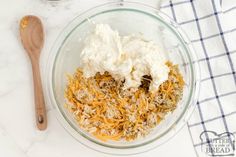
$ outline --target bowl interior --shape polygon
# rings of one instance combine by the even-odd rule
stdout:
[[[77,131],[77,133],[98,144],[109,147],[122,148],[127,148],[140,146],[149,143],[162,137],[170,130],[175,129],[175,126],[186,110],[189,104],[191,98],[193,85],[193,73],[191,61],[186,46],[181,39],[178,34],[174,29],[174,27],[166,23],[162,18],[158,16],[158,13],[152,14],[138,9],[124,8],[112,9],[108,8],[101,11],[91,12],[89,16],[85,17],[78,17],[73,21],[64,37],[63,42],[58,48],[57,53],[53,67],[52,82],[54,96],[59,109],[65,119],[73,129]],[[98,140],[86,132],[80,129],[72,115],[64,106],[65,102],[64,93],[67,81],[66,76],[68,74],[73,74],[78,66],[79,62],[80,53],[83,48],[83,42],[87,35],[92,32],[95,26],[94,23],[100,23],[109,24],[114,29],[119,31],[120,35],[124,35],[141,33],[146,39],[155,41],[160,46],[160,52],[165,54],[167,58],[175,64],[178,64],[186,84],[183,95],[183,99],[179,103],[177,109],[172,113],[168,114],[165,118],[149,135],[144,138],[130,142],[122,141],[115,142],[109,141],[105,143]]]

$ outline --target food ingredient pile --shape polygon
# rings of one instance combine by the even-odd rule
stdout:
[[[115,141],[124,139],[128,141],[143,137],[149,133],[165,116],[168,113],[174,110],[177,106],[178,102],[182,97],[184,82],[177,65],[173,65],[169,62],[166,63],[170,70],[168,77],[168,80],[161,84],[156,92],[149,92],[148,90],[151,80],[150,76],[143,76],[141,85],[137,89],[131,88],[123,90],[123,81],[117,82],[107,71],[103,74],[98,73],[93,77],[85,78],[81,69],[77,69],[76,73],[72,76],[69,76],[67,88],[65,94],[66,99],[68,100],[67,107],[73,114],[74,118],[78,121],[79,126],[93,135],[102,141],[115,140]]]

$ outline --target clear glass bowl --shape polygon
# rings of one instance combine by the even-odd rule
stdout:
[[[135,154],[149,150],[163,143],[172,137],[185,124],[193,110],[196,103],[199,87],[199,68],[196,55],[188,39],[178,25],[165,15],[154,8],[142,4],[130,2],[116,2],[102,5],[91,9],[76,17],[62,32],[55,43],[48,61],[46,72],[47,79],[46,84],[47,99],[49,103],[53,105],[58,119],[68,132],[81,143],[95,150],[106,153],[111,154],[125,155],[126,154]],[[142,33],[146,39],[154,41],[160,45],[160,49],[165,53],[167,58],[175,64],[178,64],[185,81],[186,85],[184,89],[183,98],[179,103],[177,109],[172,113],[167,115],[163,121],[147,136],[145,138],[129,142],[124,141],[112,142],[102,142],[81,129],[73,118],[71,113],[64,107],[65,102],[64,93],[67,81],[66,78],[66,74],[73,74],[78,66],[78,64],[80,53],[83,47],[83,41],[89,32],[90,33],[94,28],[94,24],[91,23],[104,23],[108,24],[114,29],[119,31],[121,35]]]

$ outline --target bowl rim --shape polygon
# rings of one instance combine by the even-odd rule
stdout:
[[[81,138],[78,138],[78,134],[83,137],[83,138],[103,147],[122,150],[125,149],[133,149],[142,147],[142,146],[150,144],[161,139],[165,136],[165,140],[161,140],[158,145],[167,141],[181,129],[189,118],[193,111],[196,106],[200,85],[200,68],[197,62],[192,63],[193,61],[197,61],[197,56],[191,43],[184,31],[180,28],[181,27],[166,15],[155,8],[142,3],[134,2],[111,2],[96,6],[82,13],[77,16],[62,30],[60,34],[55,41],[51,50],[51,55],[46,67],[47,75],[46,87],[49,98],[49,104],[52,104],[54,109],[57,111],[57,118],[64,128],[76,139],[81,143],[91,148],[90,146],[81,141]],[[123,10],[136,11],[143,13],[157,19],[157,15],[160,22],[160,20],[174,33],[175,33],[187,53],[188,61],[190,62],[192,83],[191,84],[191,93],[184,109],[181,114],[173,124],[165,132],[149,141],[135,145],[131,146],[113,146],[96,141],[84,134],[78,131],[73,126],[67,118],[63,113],[55,95],[55,88],[52,83],[54,79],[55,68],[55,64],[60,50],[63,44],[73,31],[75,29],[80,25],[88,19],[82,17],[85,16],[96,9],[106,8],[106,7],[110,6],[117,5],[116,9],[113,8],[107,9],[107,11],[98,12],[87,18],[90,18],[96,16],[102,13],[113,11],[119,11]],[[150,10],[150,12],[140,10],[136,8],[137,7],[144,7],[148,10]],[[80,23],[76,25],[74,25],[80,17],[81,18]],[[180,124],[179,122],[184,118],[184,123]],[[126,7],[125,5],[131,5],[132,9],[131,10],[130,6]],[[155,14],[151,14],[151,10],[155,12]],[[170,132],[175,128],[175,131]],[[70,32],[67,34],[67,30]],[[120,8],[117,7],[120,6]]]

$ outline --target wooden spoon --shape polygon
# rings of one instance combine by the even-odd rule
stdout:
[[[40,57],[40,53],[44,43],[44,37],[43,26],[41,21],[38,17],[30,15],[23,17],[20,22],[20,34],[22,42],[24,48],[28,54],[31,61],[33,74],[34,90],[35,100],[36,120],[37,126],[39,130],[45,130],[47,126],[47,119],[46,115],[45,104],[42,87],[40,75],[39,61]]]

